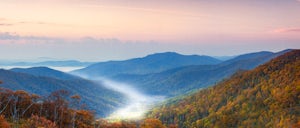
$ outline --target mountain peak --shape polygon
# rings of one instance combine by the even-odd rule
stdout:
[[[170,69],[179,67],[183,66],[194,65],[212,65],[220,63],[221,61],[212,57],[207,56],[189,55],[182,55],[175,52],[166,52],[162,53],[157,53],[149,55],[145,57],[140,58],[136,58],[122,61],[116,61],[102,62],[95,64],[92,65],[82,69],[74,71],[75,75],[76,73],[80,74],[91,75],[98,77],[109,77],[117,75],[126,73],[127,74],[141,74],[156,73]]]
[[[146,57],[151,57],[164,56],[182,56],[184,55],[174,52],[162,52],[160,53],[155,53],[147,55]]]

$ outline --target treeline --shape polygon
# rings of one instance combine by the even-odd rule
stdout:
[[[26,128],[44,127],[47,128],[58,128],[73,127],[84,128],[93,127],[94,115],[92,111],[86,110],[84,109],[84,105],[80,104],[80,96],[76,95],[70,95],[69,91],[60,90],[53,92],[48,96],[41,96],[33,94],[30,94],[25,91],[20,90],[14,91],[4,88],[0,88],[0,127],[3,128],[15,127]]]
[[[108,121],[103,119],[99,120],[97,120],[97,128],[168,128],[164,125],[163,125],[161,121],[157,119],[149,118],[147,118],[147,119],[131,121],[126,121],[110,122]],[[174,126],[176,125],[168,127],[169,128],[178,128]]]
[[[218,127],[228,127],[232,128],[243,127],[261,127],[300,128],[300,50],[295,50],[279,57],[251,71],[241,72],[236,74],[229,79],[213,87],[202,90],[195,94],[187,97],[175,103],[162,106],[153,110],[149,115],[151,117],[160,119],[164,124],[175,124],[182,128],[186,128],[195,127],[199,128]]]

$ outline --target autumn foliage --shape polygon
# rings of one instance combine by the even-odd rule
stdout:
[[[34,94],[30,94],[25,91],[20,90],[14,91],[4,88],[0,88],[0,128],[9,128],[13,127],[16,128],[165,128],[161,121],[156,119],[149,119],[133,121],[129,121],[109,122],[103,119],[99,120],[95,120],[94,113],[88,110],[85,110],[83,106],[80,102],[81,98],[79,95],[70,95],[68,91],[60,90],[53,92],[47,97],[42,97]]]
[[[157,119],[153,119],[149,118],[150,119],[146,119],[141,123],[141,127],[139,128],[166,128],[162,123],[161,121]]]
[[[0,88],[0,127],[3,128],[11,126],[13,127],[30,128],[42,127],[44,128],[67,127],[74,127],[87,128],[91,127],[94,120],[94,114],[90,111],[82,109],[80,102],[80,97],[76,95],[77,96],[70,96],[69,92],[64,90],[59,90],[50,94],[49,96],[43,97],[34,94],[30,94],[25,91],[20,90],[14,91],[4,88]]]
[[[33,116],[25,121],[27,122],[23,124],[22,127],[23,128],[58,128],[56,124],[49,120],[43,117],[35,116],[37,115],[31,115]]]
[[[0,128],[10,128],[10,125],[6,120],[3,115],[0,115]]]
[[[166,126],[164,126],[160,120],[151,118],[147,118],[147,119],[131,121],[124,121],[110,122],[106,120],[102,119],[97,121],[96,126],[96,128],[166,128]]]
[[[276,127],[280,128],[299,127],[300,117],[300,50],[294,50],[275,59],[250,71],[240,72],[234,75],[230,78],[213,87],[202,90],[195,94],[187,97],[174,103],[168,104],[153,110],[149,115],[151,117],[158,118],[165,124],[172,125],[177,125],[181,128],[198,127],[196,128],[205,127]]]
[[[256,68],[250,71],[242,71],[235,74],[229,79],[225,80],[213,87],[202,90],[196,93],[154,109],[148,114],[149,118],[135,121],[126,121],[112,122],[102,119],[96,120],[93,112],[85,109],[81,102],[81,97],[78,95],[71,95],[68,91],[60,90],[53,92],[47,96],[34,95],[20,89],[15,91],[3,88],[0,88],[0,128],[89,128],[178,128],[195,128],[224,127],[228,128],[243,127],[261,127],[296,128],[300,127],[300,50],[294,50],[276,58],[267,63]]]

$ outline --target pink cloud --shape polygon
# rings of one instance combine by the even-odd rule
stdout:
[[[13,24],[4,23],[0,23],[0,26],[12,26]]]
[[[281,29],[276,29],[271,32],[275,33],[296,33],[300,32],[300,28],[279,28]]]
[[[14,24],[8,23],[4,23],[7,22],[7,19],[3,18],[0,17],[0,26],[12,26]]]
[[[20,40],[18,41],[23,40],[35,40],[44,41],[42,40],[47,41],[62,41],[62,39],[58,38],[45,37],[39,36],[23,36],[19,35],[16,33],[4,32],[0,32],[0,38],[1,42],[3,40]]]

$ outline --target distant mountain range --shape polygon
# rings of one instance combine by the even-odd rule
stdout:
[[[252,69],[272,59],[291,50],[285,50],[277,53],[267,52],[263,52],[251,53],[238,56],[234,58],[215,65],[198,65],[186,66],[168,70],[159,73],[147,74],[143,75],[131,74],[120,74],[113,77],[114,80],[119,81],[125,82],[135,86],[135,87],[144,92],[149,94],[153,94],[173,96],[178,95],[189,92],[194,89],[206,88],[207,87],[215,84],[230,76],[239,70],[247,70]]]
[[[35,67],[39,66],[56,67],[84,67],[88,66],[92,64],[94,64],[94,62],[82,62],[74,60],[67,60],[65,61],[50,61],[34,62],[12,62],[6,63],[8,62],[3,62],[1,63],[0,61],[0,66],[26,66]]]
[[[38,68],[20,69],[12,69],[11,71],[7,70],[0,69],[0,80],[3,82],[0,87],[8,88],[12,90],[24,90],[28,92],[37,94],[42,96],[47,95],[52,92],[58,90],[65,90],[69,91],[73,95],[77,94],[81,96],[83,103],[87,104],[89,109],[96,111],[97,115],[104,117],[114,111],[118,107],[122,106],[126,101],[125,97],[121,94],[117,92],[108,89],[102,86],[101,83],[97,83],[64,73],[59,71],[43,67],[36,67]]]
[[[229,127],[233,128],[242,127],[299,127],[300,125],[300,71],[300,50],[295,50],[280,56],[250,71],[245,71],[234,74],[232,77],[210,88],[204,89],[179,100],[174,100],[152,110],[148,115],[148,117],[160,119],[164,124],[173,125],[183,128],[195,127],[199,128],[204,127]],[[243,55],[230,62],[240,63],[240,60],[247,59],[240,65],[245,65],[250,60],[254,61],[263,60],[261,62],[279,55],[278,53],[260,52],[261,53]],[[262,59],[252,59],[257,57]],[[262,55],[266,57],[259,57]]]
[[[182,66],[193,65],[212,65],[220,63],[221,61],[212,57],[207,56],[191,55],[182,55],[177,53],[171,52],[168,52],[164,53],[160,53],[149,55],[145,57],[141,58],[136,58],[123,61],[114,61],[102,62],[94,64],[85,68],[73,71],[72,73],[76,74],[89,76],[92,77],[110,77],[121,74],[142,74],[155,73],[163,71],[170,69],[177,68]]]

